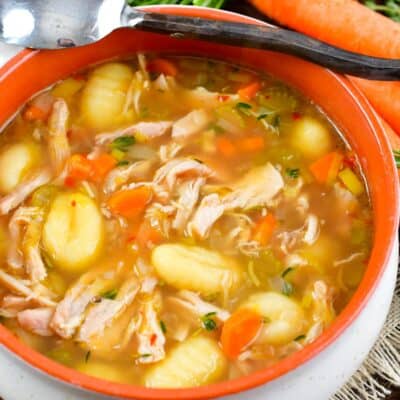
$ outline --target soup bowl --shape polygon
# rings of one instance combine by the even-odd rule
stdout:
[[[278,398],[282,400],[302,399],[315,400],[328,399],[354,372],[366,357],[378,335],[389,309],[396,279],[398,255],[397,231],[399,215],[399,191],[397,174],[390,147],[379,119],[363,96],[345,77],[336,75],[330,71],[293,57],[277,53],[208,43],[194,40],[181,40],[156,34],[120,29],[99,42],[85,47],[54,51],[40,51],[24,50],[0,69],[0,124],[4,125],[27,100],[39,91],[72,74],[89,66],[112,59],[129,57],[140,51],[202,56],[229,61],[271,74],[296,88],[317,105],[343,133],[346,140],[358,155],[366,179],[373,208],[375,228],[372,252],[364,278],[350,302],[329,328],[313,343],[273,366],[244,377],[207,386],[189,389],[153,389],[109,382],[88,376],[56,363],[28,347],[0,324],[0,396],[7,400],[44,399],[50,398],[75,400],[105,398],[150,399],[206,399],[226,396],[232,399],[253,399]],[[263,22],[232,13],[204,8],[164,6],[149,8],[153,11],[259,24]]]

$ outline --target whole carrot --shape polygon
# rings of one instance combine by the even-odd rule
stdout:
[[[268,16],[281,24],[338,47],[367,55],[386,58],[400,58],[400,24],[371,10],[358,2],[354,0],[249,0],[255,7]],[[391,125],[396,132],[400,135],[400,82],[383,82],[369,81],[357,78],[351,78],[360,88],[383,118]]]

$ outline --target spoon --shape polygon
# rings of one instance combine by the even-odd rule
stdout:
[[[201,18],[185,17],[148,12],[127,6],[123,0],[0,0],[0,40],[10,44],[39,49],[55,49],[85,45],[98,41],[117,28],[126,27],[169,35],[178,39],[197,39],[237,46],[278,51],[302,58],[341,73],[377,80],[400,80],[400,60],[376,58],[342,50],[296,32],[273,26],[259,26],[240,23],[224,22]]]

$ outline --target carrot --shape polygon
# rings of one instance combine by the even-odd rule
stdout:
[[[254,98],[261,88],[261,82],[257,80],[239,89],[238,92],[239,97],[246,100],[251,100]]]
[[[224,157],[229,158],[233,157],[237,154],[237,150],[235,144],[230,139],[223,137],[219,137],[218,139],[217,137],[216,145],[218,150]]]
[[[343,161],[343,155],[337,152],[330,152],[314,162],[309,166],[311,172],[318,183],[332,184],[337,176]]]
[[[46,121],[49,115],[50,114],[39,107],[38,107],[34,105],[29,105],[26,109],[23,114],[23,118],[27,121]]]
[[[165,74],[163,75],[175,76],[178,74],[178,70],[174,63],[168,60],[160,58],[150,61],[147,65],[147,69],[149,72],[160,73]]]
[[[282,24],[323,41],[347,50],[377,57],[400,59],[400,24],[384,16],[373,11],[356,1],[348,0],[337,0],[333,1],[319,0],[249,0],[253,5],[266,15]],[[385,120],[393,127],[397,134],[400,134],[400,82],[380,82],[351,77],[350,79],[358,86]]]
[[[241,351],[252,342],[259,332],[263,323],[263,319],[261,315],[252,310],[243,308],[238,310],[233,313],[223,326],[220,339],[223,351],[231,359],[237,358]]]
[[[263,137],[259,136],[255,136],[251,137],[246,137],[242,139],[238,140],[237,144],[238,144],[239,149],[245,152],[254,152],[261,151],[265,146],[265,142]]]
[[[271,238],[272,234],[275,229],[277,225],[277,220],[272,214],[268,214],[260,220],[256,225],[254,229],[253,238],[256,241],[260,243],[260,245],[264,246],[268,243]]]
[[[163,236],[161,232],[157,229],[151,226],[149,221],[146,220],[142,222],[139,228],[135,238],[137,243],[140,247],[151,247],[151,246],[159,243],[163,240]]]
[[[67,176],[65,182],[67,186],[74,186],[77,181],[89,179],[93,174],[93,167],[90,161],[86,157],[81,154],[73,154],[67,162],[68,175]]]
[[[152,192],[150,188],[146,186],[142,186],[137,188],[131,189],[123,190],[113,193],[110,197],[107,202],[109,208],[112,213],[120,215],[128,218],[132,218],[137,216],[144,210],[146,206],[152,198]]]
[[[104,153],[100,155],[95,159],[91,160],[92,165],[94,174],[92,179],[96,181],[100,181],[115,167],[116,163],[116,162],[115,158],[110,155],[106,153]]]

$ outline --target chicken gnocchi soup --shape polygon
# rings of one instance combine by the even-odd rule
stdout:
[[[316,106],[280,81],[255,72],[213,60],[140,54],[136,60],[111,62],[72,76],[33,98],[5,129],[0,139],[0,314],[2,323],[28,345],[55,361],[94,377],[153,388],[179,388],[205,385],[246,375],[272,365],[313,342],[332,322],[346,305],[362,279],[371,247],[372,228],[370,203],[356,157],[335,128]]]

